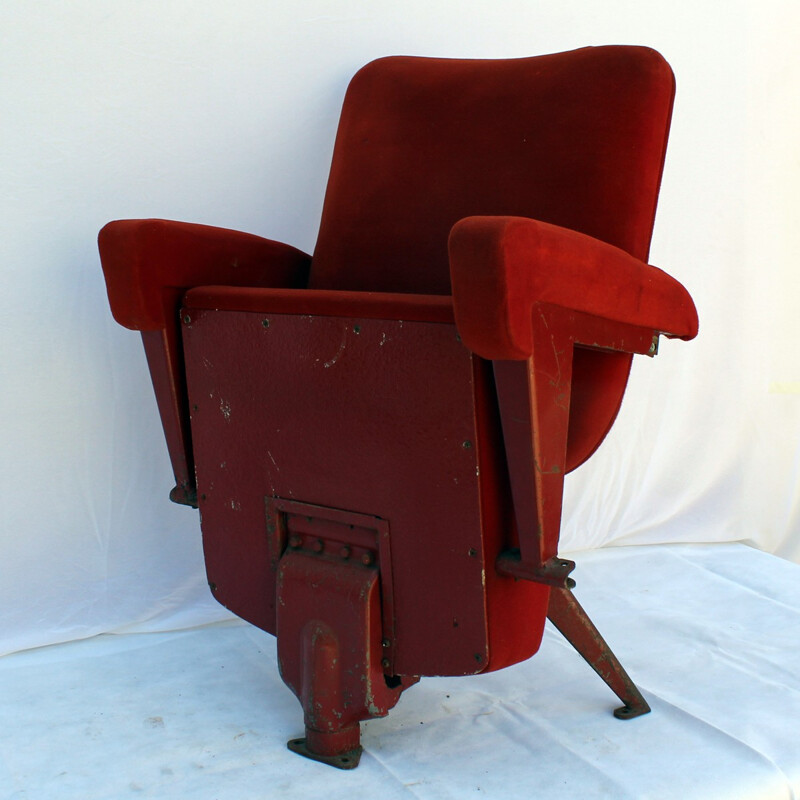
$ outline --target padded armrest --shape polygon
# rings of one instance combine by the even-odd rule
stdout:
[[[213,284],[285,287],[306,286],[311,257],[292,247],[253,235],[215,227],[156,219],[111,221],[100,232],[98,241],[112,314],[121,325],[131,329],[144,331],[162,329],[174,320],[175,310],[184,291],[193,286]]]
[[[466,346],[482,357],[497,360],[517,360],[529,358],[532,352],[531,314],[535,303],[542,302],[585,313],[611,321],[644,327],[671,337],[692,339],[698,332],[697,312],[690,296],[683,286],[664,272],[633,257],[618,248],[578,232],[530,219],[518,217],[473,216],[462,219],[453,227],[449,239],[450,262],[456,324]]]

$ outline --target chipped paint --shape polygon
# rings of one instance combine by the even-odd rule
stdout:
[[[231,409],[230,404],[225,401],[221,399],[220,402],[220,410],[223,416],[227,422],[230,422],[231,416]]]
[[[347,341],[347,330],[345,329],[343,333],[343,336],[337,352],[329,361],[324,362],[324,367],[328,368],[336,364],[336,363],[344,351],[346,347]]]
[[[535,456],[534,459],[534,466],[536,471],[541,475],[556,475],[561,473],[561,469],[558,464],[554,464],[549,470],[543,470]]]

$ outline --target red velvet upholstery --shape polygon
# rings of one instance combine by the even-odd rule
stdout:
[[[666,145],[674,91],[674,76],[664,59],[653,50],[637,47],[601,47],[530,58],[490,61],[392,57],[369,63],[352,79],[344,102],[309,285],[313,288],[450,294],[447,239],[451,227],[463,217],[492,214],[528,217],[578,231],[614,245],[642,260],[647,258]]]
[[[683,286],[664,272],[641,261],[619,249],[575,231],[520,217],[470,217],[457,222],[450,235],[450,258],[456,321],[465,344],[474,352],[488,359],[527,359],[533,353],[531,319],[533,303],[543,302],[619,322],[651,328],[669,336],[690,339],[697,335],[698,321],[694,304]]]
[[[293,247],[249,234],[208,226],[155,219],[112,221],[101,230],[98,241],[112,314],[121,325],[136,330],[160,330],[173,323],[175,311],[186,289],[202,284],[223,283],[230,286],[300,287],[306,284],[310,257]]]

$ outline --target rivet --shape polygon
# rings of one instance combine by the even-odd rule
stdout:
[[[482,662],[483,658],[484,657],[480,654],[475,653],[474,657],[477,663],[478,662]]]
[[[312,547],[313,551],[317,553],[322,553],[324,549],[324,542],[320,539],[316,539]]]
[[[381,644],[383,648],[388,648],[390,645],[390,640],[388,639],[383,639]]]
[[[390,662],[388,658],[384,658],[381,663],[382,663],[383,668],[388,669],[390,665]]]
[[[358,325],[353,326],[353,328],[354,334],[359,334],[361,330],[360,326]]]
[[[476,557],[477,555],[477,549],[475,548],[469,548],[468,553],[469,557]]]
[[[262,320],[262,325],[264,328],[268,328],[270,325],[270,320],[265,318],[265,319]]]
[[[199,406],[197,404],[193,404],[192,406],[192,410],[195,412],[199,410]]]
[[[361,556],[361,561],[365,566],[369,566],[373,564],[374,560],[374,555],[370,552],[366,552]]]
[[[343,545],[340,549],[339,553],[341,557],[346,560],[350,557],[351,552],[351,548],[347,545]]]
[[[183,316],[183,322],[188,325],[191,321],[191,319],[190,315],[187,314]]]
[[[466,440],[462,443],[462,447],[465,449],[469,449],[472,447],[472,443],[470,440]]]
[[[290,547],[295,548],[299,548],[302,544],[302,537],[297,534],[292,534],[289,539],[289,543]]]

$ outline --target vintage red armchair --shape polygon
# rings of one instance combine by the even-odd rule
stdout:
[[[660,334],[691,340],[699,326],[692,299],[680,283],[646,263],[670,122],[675,80],[665,60],[650,48],[611,46],[514,60],[460,60],[394,57],[371,62],[354,76],[344,102],[314,258],[284,244],[228,230],[161,220],[115,221],[103,228],[98,241],[115,320],[142,333],[176,480],[171,499],[200,508],[208,580],[215,597],[233,612],[277,637],[281,675],[304,706],[305,736],[288,742],[296,752],[342,768],[355,767],[361,754],[359,720],[386,715],[403,691],[424,675],[463,675],[497,670],[530,657],[538,648],[548,616],[624,703],[615,716],[631,718],[650,709],[572,594],[571,562],[557,556],[564,476],[587,459],[607,434],[621,403],[633,354],[655,355]]]

